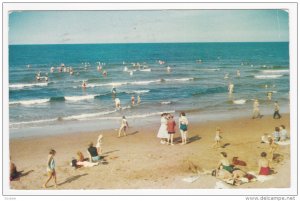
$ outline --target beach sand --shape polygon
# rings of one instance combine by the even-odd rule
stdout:
[[[77,133],[42,137],[10,139],[10,153],[12,161],[16,164],[18,170],[28,174],[10,183],[12,189],[40,189],[46,178],[46,166],[47,156],[50,148],[54,148],[57,152],[55,157],[58,186],[56,190],[63,189],[177,189],[201,189],[214,188],[219,180],[209,175],[200,174],[198,179],[192,183],[183,181],[184,178],[196,175],[191,168],[191,164],[197,166],[200,171],[214,169],[219,162],[221,150],[227,152],[230,159],[235,156],[247,163],[246,167],[241,168],[246,171],[257,171],[257,161],[262,151],[268,151],[269,145],[260,143],[260,137],[265,133],[272,133],[275,126],[285,125],[289,134],[289,114],[283,114],[283,118],[274,120],[271,116],[265,116],[261,119],[242,118],[223,121],[211,121],[199,123],[190,123],[189,132],[190,143],[182,146],[178,141],[174,146],[160,144],[160,140],[156,137],[160,124],[159,116],[157,124],[140,128],[132,125],[128,131],[128,136],[117,138],[117,130],[107,130],[101,131],[103,135],[103,155],[109,164],[86,168],[73,169],[70,165],[72,157],[76,157],[76,152],[80,151],[87,157],[86,148],[91,141],[95,144],[100,131],[95,132]],[[238,186],[229,186],[233,188],[288,188],[290,184],[290,145],[280,147],[275,153],[276,159],[273,166],[276,173],[272,175],[273,179],[265,182],[256,181]],[[222,143],[227,145],[223,148],[211,148],[214,141],[216,126],[222,129]],[[174,140],[180,140],[178,129]],[[54,189],[53,180],[49,184],[49,189]]]

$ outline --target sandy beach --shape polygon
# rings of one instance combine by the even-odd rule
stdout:
[[[263,133],[272,133],[275,126],[285,125],[289,134],[289,114],[283,114],[283,119],[274,119],[270,116],[265,116],[261,119],[242,118],[226,121],[210,121],[196,124],[192,123],[189,127],[189,136],[190,140],[187,145],[180,145],[179,130],[175,135],[175,146],[160,144],[160,140],[156,136],[160,125],[159,118],[156,124],[141,128],[131,125],[127,137],[117,138],[117,130],[107,130],[101,131],[103,135],[103,154],[108,164],[85,168],[73,169],[70,165],[72,157],[76,157],[76,152],[80,151],[87,157],[86,151],[89,143],[95,143],[100,132],[80,133],[72,133],[56,136],[10,139],[10,153],[12,161],[16,164],[18,170],[28,174],[10,183],[12,189],[40,189],[46,178],[46,162],[49,149],[53,148],[58,152],[55,156],[58,186],[56,190],[63,189],[188,189],[201,189],[214,188],[219,180],[210,175],[200,174],[198,179],[192,183],[184,182],[184,178],[195,175],[189,165],[194,164],[201,171],[215,169],[219,160],[221,151],[227,152],[230,159],[235,156],[247,163],[247,167],[240,167],[246,171],[257,171],[257,161],[262,151],[268,151],[269,145],[260,143],[260,138]],[[290,145],[280,146],[275,153],[276,158],[273,162],[274,172],[272,180],[262,182],[258,181],[230,187],[235,188],[288,188],[290,184]],[[217,126],[223,130],[222,143],[225,148],[211,148],[214,141],[215,130]],[[55,189],[51,180],[48,189]]]

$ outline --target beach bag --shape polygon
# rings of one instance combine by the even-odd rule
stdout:
[[[185,124],[180,124],[180,129],[184,131],[187,131],[187,125]]]

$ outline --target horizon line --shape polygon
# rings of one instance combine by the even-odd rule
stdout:
[[[36,43],[20,44],[7,44],[10,45],[93,45],[118,44],[163,44],[161,43],[166,44],[183,43],[181,44],[188,43],[287,43],[290,41],[220,41],[216,42],[212,41],[208,41],[206,42],[125,42],[107,43]]]

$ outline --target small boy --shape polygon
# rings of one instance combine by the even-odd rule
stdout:
[[[284,125],[282,125],[278,128],[280,129],[279,135],[280,133],[280,141],[285,141],[287,138],[287,132]]]

